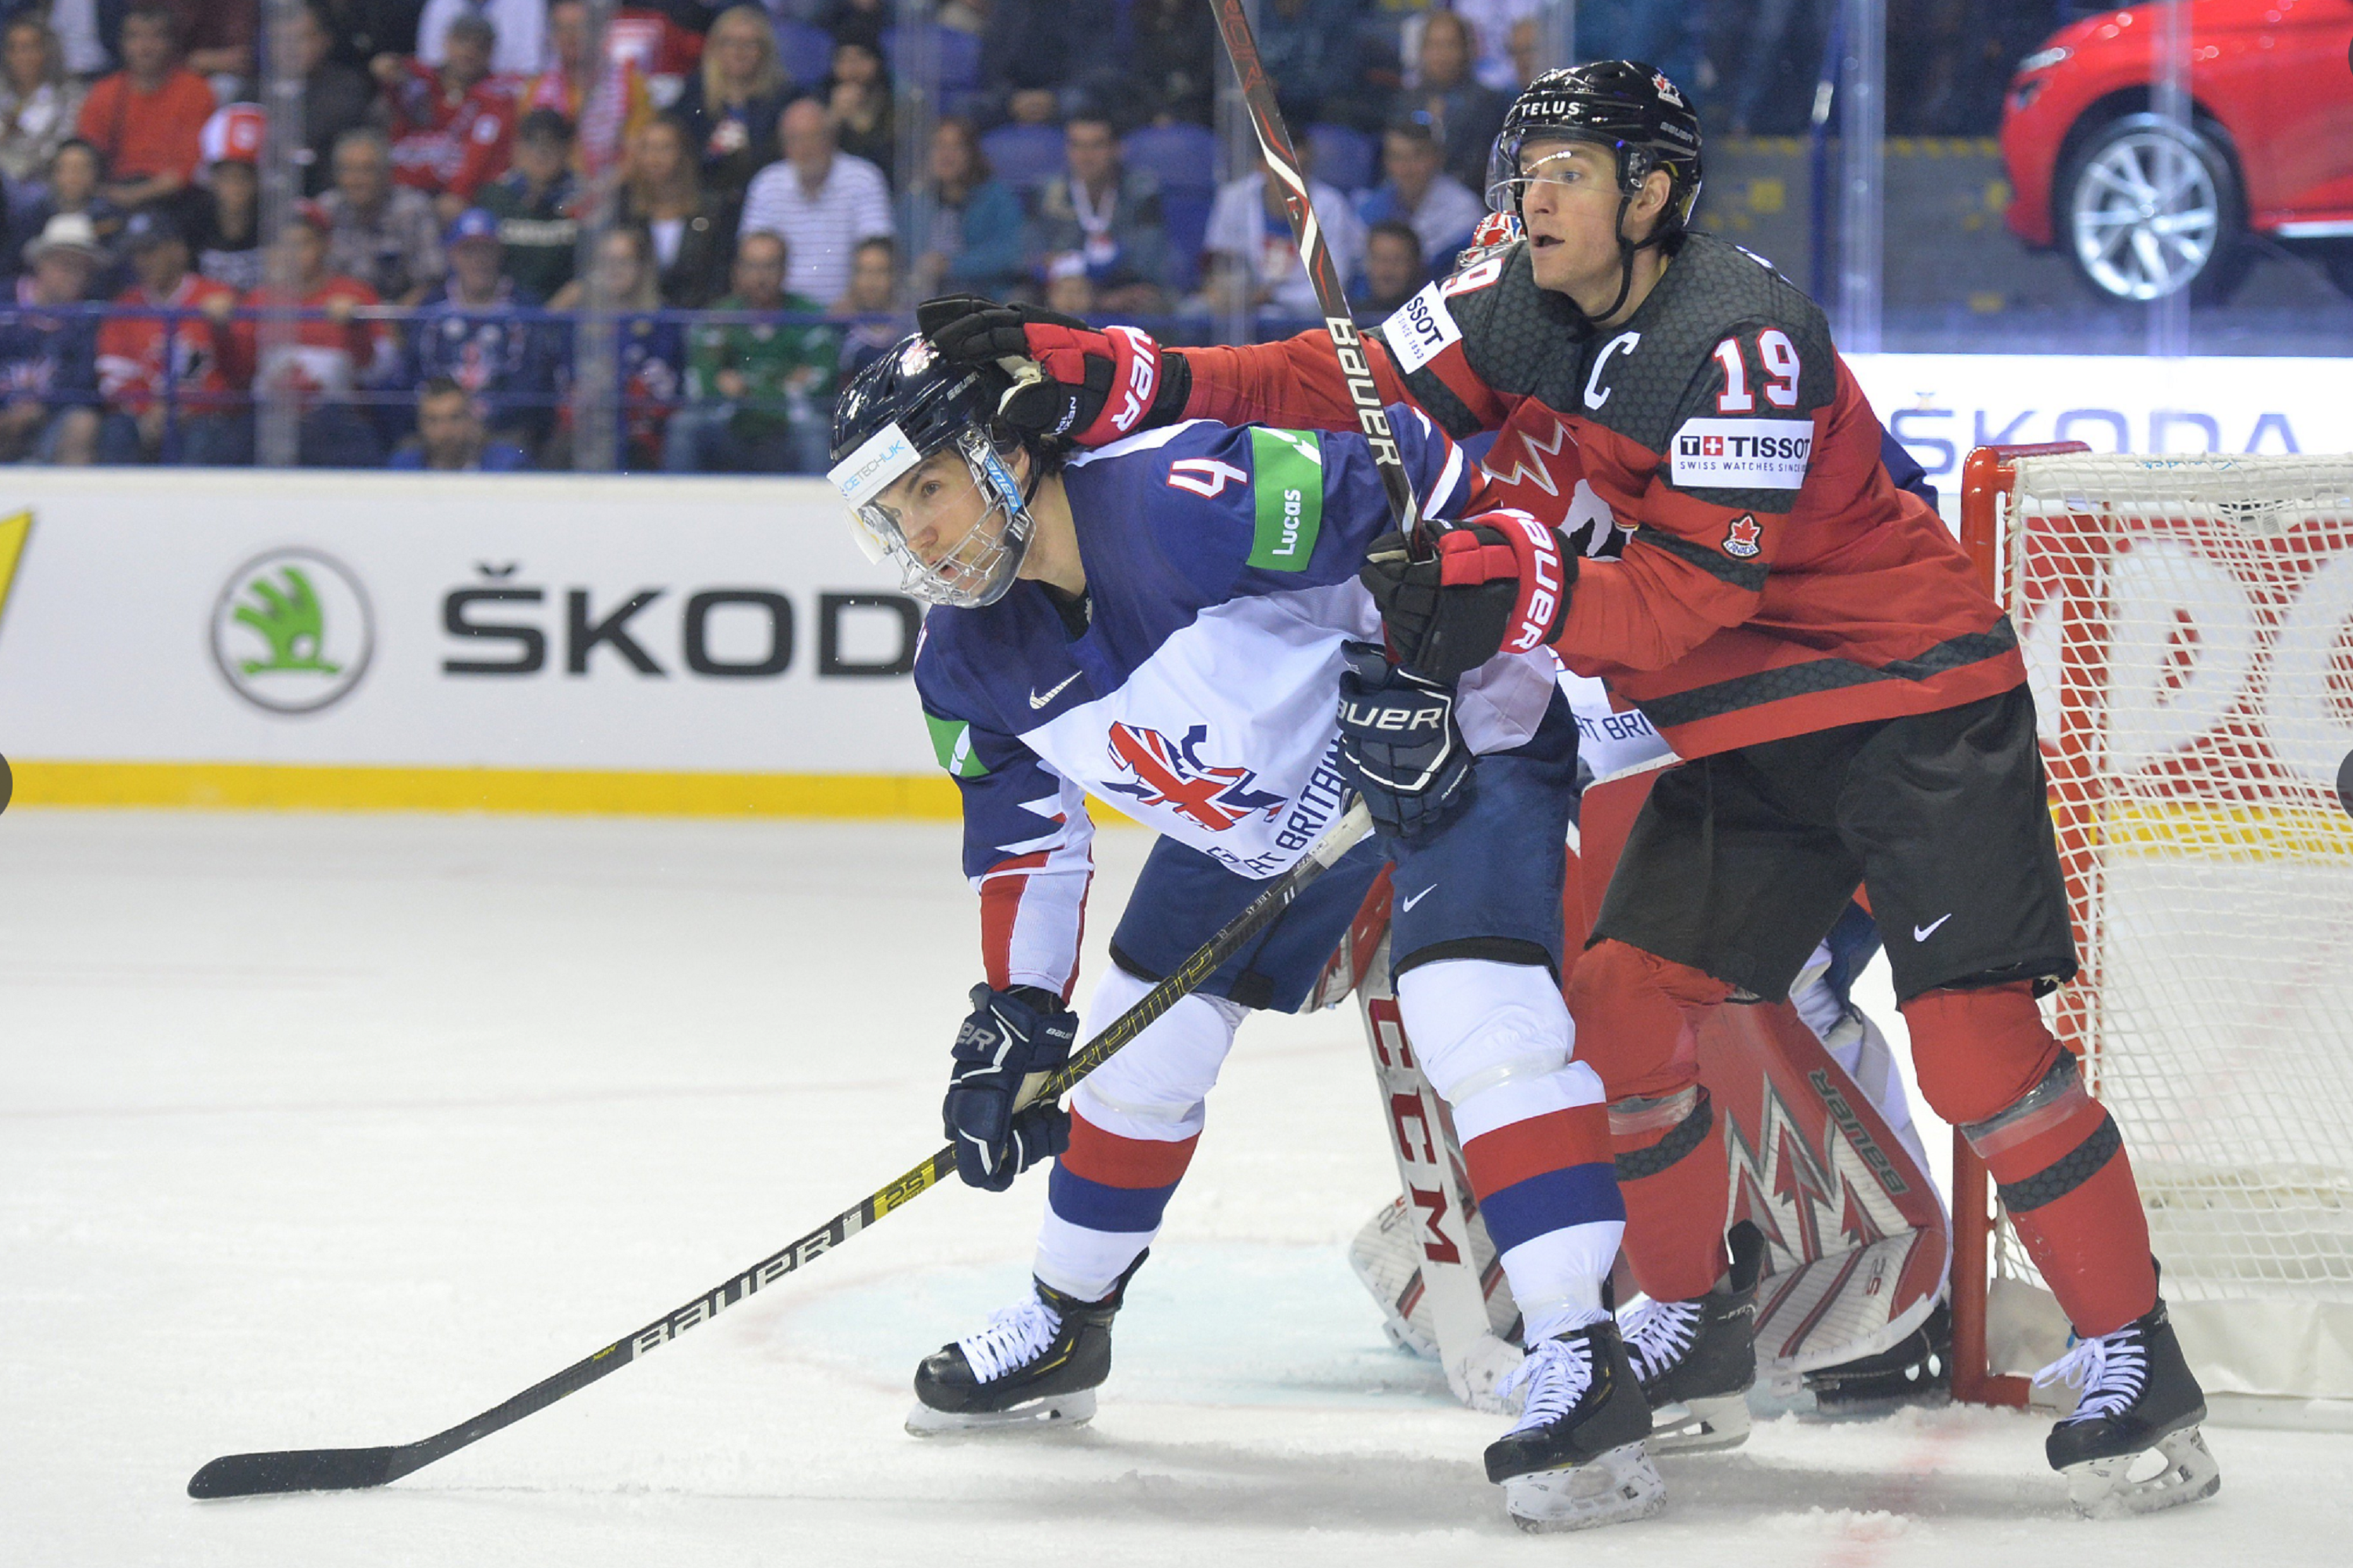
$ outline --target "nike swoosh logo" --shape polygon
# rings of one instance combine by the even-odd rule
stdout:
[[[1042,709],[1049,705],[1057,695],[1079,678],[1082,672],[1074,672],[1071,675],[1041,695],[1033,689],[1029,692],[1029,702],[1033,711]]]
[[[1435,889],[1434,884],[1416,894],[1401,900],[1398,906],[1400,913],[1409,912],[1423,898]]]
[[[1913,938],[1915,943],[1924,942],[1944,924],[1953,916],[1949,911],[1946,916],[1925,927],[1915,926],[1913,930]]]

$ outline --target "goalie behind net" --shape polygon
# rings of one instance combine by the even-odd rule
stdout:
[[[2060,455],[2017,458],[2006,505],[1992,494],[1999,586],[2027,649],[2084,970],[2055,1000],[2055,1023],[2131,1147],[2181,1342],[2210,1393],[2353,1400],[2353,826],[2336,793],[2339,768],[2353,746],[2353,459],[2287,457],[2148,458]],[[2003,1292],[2038,1282],[2006,1225],[1996,1245],[1992,1371],[2024,1371],[2033,1346],[2002,1356]]]

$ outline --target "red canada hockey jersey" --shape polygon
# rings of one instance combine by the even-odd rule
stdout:
[[[1887,478],[1877,418],[1832,346],[1820,309],[1761,260],[1709,235],[1692,235],[1639,309],[1620,327],[1587,335],[1566,300],[1536,285],[1524,242],[1491,251],[1416,297],[1368,337],[1383,398],[1412,397],[1453,435],[1502,431],[1485,464],[1514,501],[1558,523],[1581,479],[1633,533],[1619,561],[1585,560],[1555,650],[1573,670],[1604,678],[1618,695],[1639,705],[1682,756],[1693,757],[1841,725],[1956,706],[2021,684],[2025,673],[2013,630],[1934,511]],[[1351,429],[1355,419],[1328,340],[1313,332],[1278,344],[1185,350],[1194,376],[1188,416]]]

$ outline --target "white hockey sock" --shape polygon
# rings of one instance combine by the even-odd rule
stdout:
[[[1544,1157],[1481,1199],[1531,1343],[1602,1319],[1601,1290],[1624,1230],[1611,1177],[1601,1082],[1588,1065],[1568,1059],[1574,1029],[1550,972],[1537,967],[1465,959],[1435,961],[1409,970],[1398,984],[1402,1018],[1430,1079],[1448,1099],[1474,1172],[1481,1169],[1481,1142],[1492,1136],[1508,1144],[1514,1128],[1534,1123],[1546,1128]]]
[[[1196,993],[1181,999],[1079,1086],[1072,1096],[1074,1145],[1049,1178],[1049,1197],[1032,1271],[1042,1283],[1083,1301],[1103,1299],[1158,1233],[1162,1213],[1205,1120],[1205,1101],[1246,1010],[1229,1001]],[[1135,1004],[1155,984],[1113,967],[1099,980],[1088,1009],[1089,1026],[1098,1028]]]

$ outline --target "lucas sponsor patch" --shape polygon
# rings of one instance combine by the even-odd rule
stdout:
[[[1461,342],[1461,334],[1441,295],[1441,285],[1432,282],[1411,298],[1384,323],[1381,331],[1401,371],[1407,374],[1425,366],[1450,344]]]
[[[1802,484],[1810,457],[1815,428],[1810,420],[1694,418],[1686,420],[1671,440],[1672,482],[1682,488],[1755,489],[1797,489]]]
[[[1323,477],[1320,445],[1313,433],[1252,427],[1254,535],[1247,565],[1264,570],[1295,572],[1307,569],[1320,530]]]

